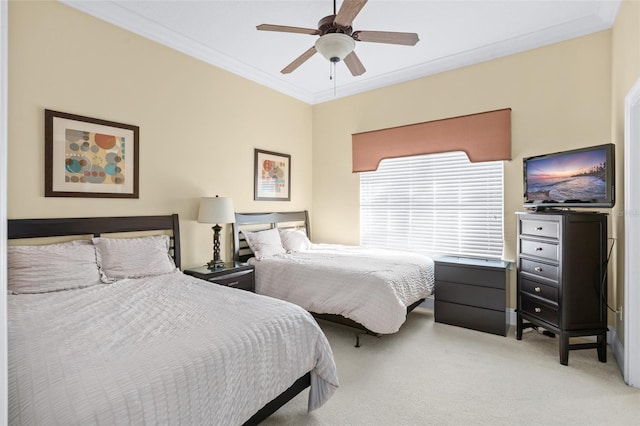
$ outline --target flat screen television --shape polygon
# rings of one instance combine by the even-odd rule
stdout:
[[[524,207],[528,209],[541,210],[555,208],[612,208],[615,203],[615,147],[612,143],[525,158],[523,162],[524,176]]]

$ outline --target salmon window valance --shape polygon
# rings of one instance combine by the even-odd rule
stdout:
[[[397,127],[354,134],[352,136],[352,156],[353,172],[375,171],[382,159],[444,152],[461,151],[466,153],[471,162],[511,160],[511,129],[510,125],[511,109],[504,109]]]

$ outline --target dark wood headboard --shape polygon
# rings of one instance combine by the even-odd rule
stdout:
[[[255,231],[277,228],[285,229],[298,228],[304,227],[308,237],[311,238],[308,211],[281,212],[259,213],[235,213],[235,223],[233,224],[234,244],[234,260],[244,262],[254,256],[241,233],[242,230]]]
[[[161,216],[100,217],[80,218],[23,219],[11,219],[7,221],[8,239],[16,239],[69,236],[88,236],[98,237],[104,234],[109,234],[127,232],[158,231],[171,231],[170,240],[171,253],[177,267],[180,268],[181,257],[180,252],[180,236],[178,214]]]

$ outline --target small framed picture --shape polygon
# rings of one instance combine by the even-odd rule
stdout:
[[[290,155],[255,149],[254,164],[254,200],[261,201],[290,201],[291,159]]]
[[[45,110],[45,197],[93,197],[116,198],[139,198],[138,147],[139,127],[130,125],[49,110]]]

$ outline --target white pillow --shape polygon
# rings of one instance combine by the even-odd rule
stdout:
[[[19,246],[7,246],[7,256],[8,290],[15,294],[30,293],[42,293],[81,288],[100,284],[100,277],[94,245],[88,240],[79,240],[69,242],[45,245]]]
[[[248,245],[253,252],[256,259],[260,260],[264,258],[278,254],[286,253],[282,243],[278,229],[274,228],[268,230],[251,232],[249,231],[241,231],[244,235]]]
[[[173,272],[176,268],[172,258],[169,253],[170,244],[168,235],[153,236],[132,238],[93,238],[92,240],[96,248],[97,261],[104,282],[112,282],[119,279],[130,278],[137,278],[160,275]]]
[[[283,230],[279,229],[280,236],[282,241],[282,245],[287,252],[303,251],[311,249],[312,244],[308,238],[305,229],[295,229]]]

